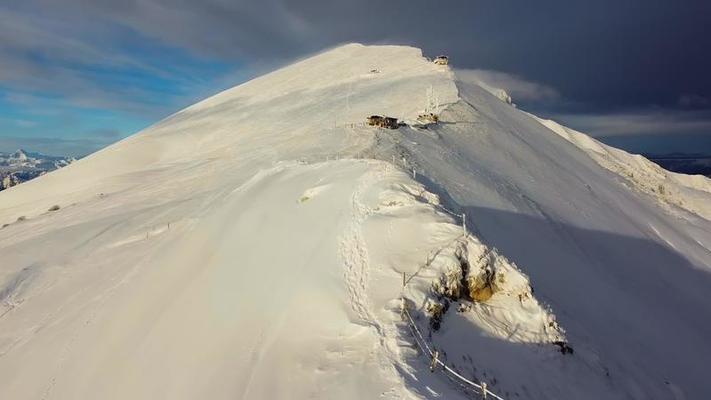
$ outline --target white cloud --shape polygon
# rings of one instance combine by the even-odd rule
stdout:
[[[469,80],[484,84],[492,88],[503,89],[512,97],[514,101],[524,101],[547,102],[559,100],[561,97],[557,90],[544,84],[529,81],[519,76],[497,71],[477,69],[459,69],[456,71],[458,78],[465,80]]]

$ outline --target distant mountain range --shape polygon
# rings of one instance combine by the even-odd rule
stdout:
[[[72,157],[54,156],[19,149],[11,153],[6,153],[0,152],[0,191],[32,179],[59,168],[66,166],[76,160]]]
[[[670,154],[647,154],[644,156],[662,167],[670,171],[692,175],[704,175],[711,178],[711,155],[707,154],[692,154],[672,153]]]

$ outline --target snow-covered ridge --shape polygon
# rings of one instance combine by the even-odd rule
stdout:
[[[534,116],[541,123],[588,153],[597,162],[605,168],[621,176],[633,188],[654,197],[661,203],[675,206],[697,214],[707,219],[711,219],[711,179],[701,175],[689,175],[676,173],[668,171],[641,155],[634,155],[613,147],[604,144],[585,134],[563,126],[553,121],[538,118]]]
[[[477,84],[423,58],[420,50],[409,47],[346,45],[289,66],[200,102],[129,138],[54,172],[0,194],[0,253],[0,386],[10,398],[413,398],[467,398],[458,385],[429,370],[430,360],[418,351],[400,309],[403,296],[419,328],[450,368],[473,380],[486,381],[492,391],[505,398],[697,398],[709,391],[705,368],[711,352],[707,343],[711,305],[705,300],[711,285],[711,228],[708,220],[687,212],[682,219],[660,207],[656,198],[631,188],[596,161],[590,149],[581,148]],[[406,124],[391,130],[366,126],[365,118],[373,114],[397,117]],[[435,104],[440,123],[427,126],[408,124]]]

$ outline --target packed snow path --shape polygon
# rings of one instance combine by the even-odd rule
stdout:
[[[711,355],[711,304],[706,300],[711,286],[711,185],[708,179],[665,173],[638,157],[604,146],[585,135],[519,111],[467,76],[427,61],[419,50],[407,47],[347,45],[283,68],[198,103],[133,136],[58,171],[0,193],[0,315],[0,399],[172,398],[461,398],[457,386],[428,370],[428,360],[417,352],[399,313],[403,271],[410,277],[407,292],[417,324],[427,330],[433,283],[455,270],[458,251],[491,256],[525,290],[529,284],[537,289],[530,302],[505,291],[483,304],[454,300],[438,330],[426,333],[452,366],[476,381],[486,379],[503,398],[599,399],[702,398],[711,391],[706,371]],[[369,114],[389,115],[410,123],[434,104],[442,123],[426,129],[381,130],[360,125]],[[576,353],[562,355],[549,342],[562,332]],[[460,222],[437,203],[441,202],[455,214],[466,212],[470,235],[463,241]]]

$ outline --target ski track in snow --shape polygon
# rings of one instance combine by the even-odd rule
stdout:
[[[406,374],[412,377],[412,366],[402,357],[401,346],[411,346],[408,340],[402,336],[400,331],[401,327],[391,321],[384,323],[377,318],[371,304],[369,290],[369,282],[371,265],[366,243],[363,236],[363,223],[376,212],[364,204],[362,197],[367,189],[387,178],[388,173],[401,172],[397,167],[386,162],[378,162],[374,165],[370,162],[371,168],[361,177],[351,197],[351,212],[350,223],[340,241],[340,253],[345,265],[344,272],[344,279],[349,296],[351,307],[361,322],[371,327],[376,331],[379,347],[375,351],[384,355],[377,358],[381,370],[389,371],[389,375],[399,377],[398,381],[402,382]],[[408,398],[415,398],[408,391],[397,396],[394,387],[390,396],[383,393],[380,397],[387,398],[403,398],[402,394],[406,394]],[[389,237],[392,233],[392,223],[388,222],[385,232]]]
[[[346,234],[340,241],[341,252],[345,265],[344,276],[352,307],[361,322],[373,327],[382,337],[382,330],[381,325],[372,312],[369,304],[368,295],[369,264],[367,248],[362,235],[362,224],[372,212],[360,200],[363,190],[367,188],[375,181],[376,175],[370,170],[360,180],[351,198],[351,205],[352,213],[350,226],[346,228]]]

